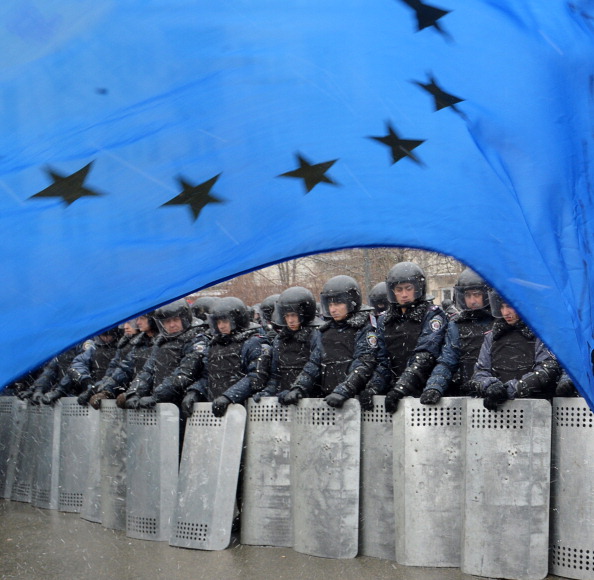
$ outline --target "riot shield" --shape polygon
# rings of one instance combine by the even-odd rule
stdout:
[[[523,399],[505,402],[496,412],[487,410],[480,399],[467,399],[466,438],[465,498],[461,569],[465,574],[521,580],[539,580],[546,577],[548,565],[549,513],[551,437],[551,404],[545,400]]]
[[[151,409],[126,410],[127,456],[126,532],[127,536],[140,539],[160,541],[168,540],[170,535],[170,527],[177,489],[179,441],[179,408],[172,403],[162,403]]]
[[[9,397],[0,397],[0,496],[6,499],[10,499],[15,478],[16,465],[19,449],[22,443],[22,435],[27,413],[26,414],[27,404],[16,397],[13,396]]]
[[[124,530],[126,526],[126,472],[127,438],[125,426],[125,411],[116,406],[115,400],[101,400],[100,433],[100,445],[101,457],[100,461],[101,477],[101,509],[102,515],[101,522],[103,526],[112,529]]]
[[[76,398],[68,397],[61,400],[62,408],[60,434],[59,484],[58,507],[60,511],[79,513],[82,508],[91,454],[91,445],[95,439],[94,434],[99,430],[99,413],[90,407],[79,405]]]
[[[553,402],[551,506],[551,545],[550,571],[553,575],[584,580],[590,580],[594,575],[594,415],[583,398],[556,398]]]
[[[322,399],[302,399],[298,404],[292,424],[291,443],[292,498],[294,530],[294,549],[299,552],[329,558],[354,558],[358,553],[361,417],[359,401],[352,399],[347,400],[341,409],[332,408]]]
[[[101,420],[101,411],[93,410],[94,415],[90,415],[91,422],[97,425],[89,431],[89,455],[88,468],[85,480],[82,505],[80,513],[80,517],[86,520],[96,523],[101,523],[102,519],[101,498],[101,446],[100,442]],[[101,401],[102,406],[107,401]]]
[[[240,405],[230,405],[223,417],[217,418],[212,414],[212,403],[197,403],[186,427],[179,473],[177,499],[171,533],[170,545],[205,550],[224,550],[230,542],[246,419],[246,409]]]
[[[20,444],[17,451],[13,485],[11,492],[11,499],[15,501],[26,502],[30,502],[31,500],[33,477],[37,461],[39,444],[39,433],[40,423],[38,419],[41,411],[36,407],[28,403],[24,415]]]
[[[361,440],[361,476],[359,554],[391,560],[395,560],[395,525],[394,502],[393,447],[393,434],[392,415],[384,410],[385,396],[374,396],[374,407],[372,411],[362,411]]]
[[[37,459],[32,484],[31,504],[36,507],[47,509],[58,509],[58,494],[60,447],[60,434],[62,403],[59,399],[53,406],[43,404],[36,407],[34,413],[38,422],[38,430]]]
[[[417,398],[405,397],[400,403],[394,418],[394,490],[396,525],[396,558],[399,564],[411,566],[440,567],[456,567],[460,565],[462,512],[464,489],[464,455],[462,447],[464,423],[464,398],[442,398],[436,405],[422,405]]]
[[[247,405],[247,418],[245,455],[243,471],[241,544],[289,547],[293,546],[293,537],[291,509],[290,458],[290,445],[291,423],[295,407],[280,405],[276,397],[264,397],[257,403],[250,399]]]

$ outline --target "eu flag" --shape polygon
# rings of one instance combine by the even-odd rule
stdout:
[[[594,401],[592,295],[594,88],[594,6],[591,1],[533,0],[264,0],[209,2],[182,0],[136,0],[76,1],[5,0],[0,9],[0,168],[1,282],[0,382],[6,383],[72,344],[143,311],[234,275],[293,257],[354,246],[408,246],[449,253],[475,269],[506,296],[567,367],[591,405]]]

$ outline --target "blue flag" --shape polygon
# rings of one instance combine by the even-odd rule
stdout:
[[[293,257],[357,246],[404,246],[444,252],[471,266],[504,294],[563,362],[592,406],[594,395],[591,355],[594,346],[591,291],[594,163],[594,7],[591,1],[531,0],[341,0],[265,0],[213,2],[174,0],[63,1],[5,0],[0,11],[0,79],[3,105],[0,111],[0,217],[2,240],[0,383],[7,383],[72,344],[153,307],[238,274]]]

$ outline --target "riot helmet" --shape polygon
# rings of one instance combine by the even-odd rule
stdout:
[[[454,289],[454,302],[457,308],[461,311],[473,311],[488,308],[490,303],[489,294],[489,288],[485,281],[475,272],[471,268],[466,268],[460,275]]]
[[[154,311],[153,317],[161,333],[165,336],[172,337],[180,335],[188,329],[192,324],[192,315],[190,307],[185,299],[181,298],[159,308]]]
[[[123,335],[118,326],[109,329],[93,337],[94,342],[98,345],[109,344],[116,340],[117,340]]]
[[[426,278],[423,269],[415,263],[411,262],[400,262],[391,268],[388,273],[386,279],[386,287],[388,299],[391,303],[403,306],[416,302],[425,298],[426,292]],[[414,287],[414,293],[411,299],[403,303],[398,302],[394,289],[397,285],[412,284]]]
[[[247,307],[241,299],[234,297],[227,297],[217,300],[213,306],[209,315],[209,322],[213,331],[220,334],[217,323],[222,320],[229,320],[231,333],[248,329],[250,325],[249,313]]]
[[[505,319],[509,324],[514,325],[520,318],[513,305],[504,297],[495,290],[490,288],[488,292],[489,298],[489,302],[491,306],[491,312],[494,317],[500,319]],[[514,312],[509,312],[503,313],[501,308],[505,305]]]
[[[260,311],[263,318],[262,323],[264,324],[268,323],[272,321],[272,316],[274,311],[275,305],[280,295],[281,294],[274,294],[265,298],[260,304]]]
[[[321,292],[321,303],[322,313],[324,317],[332,318],[328,304],[335,303],[341,303],[347,305],[347,312],[350,314],[359,310],[362,303],[362,295],[359,285],[355,279],[349,276],[343,275],[338,275],[327,281]]]
[[[207,296],[198,297],[192,304],[191,308],[193,315],[197,318],[203,321],[206,321],[211,310],[214,304],[218,299],[217,297]]]
[[[159,329],[156,323],[154,315],[154,311],[139,315],[136,319],[137,325],[140,331],[155,334],[159,332]]]
[[[386,282],[384,281],[375,285],[371,290],[369,294],[369,300],[374,310],[376,315],[378,315],[386,310],[388,306],[389,302],[388,300]]]
[[[303,287],[297,286],[286,289],[280,294],[275,306],[272,318],[272,323],[279,326],[287,326],[285,315],[291,313],[297,314],[301,325],[306,325],[312,322],[316,315],[316,304],[315,299],[311,291]]]

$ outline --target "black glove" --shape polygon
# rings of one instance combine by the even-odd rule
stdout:
[[[193,412],[193,407],[195,403],[202,402],[205,400],[203,396],[200,392],[195,390],[191,390],[186,393],[183,400],[181,405],[182,413],[185,417],[190,417]]]
[[[72,379],[73,382],[77,384],[84,389],[88,388],[92,382],[91,378],[88,376],[83,376],[81,372],[74,368],[70,367],[67,371],[68,376]]]
[[[400,392],[393,389],[386,394],[385,401],[385,408],[386,412],[393,414],[397,410],[399,401],[404,395]]]
[[[139,404],[140,398],[137,394],[133,394],[125,397],[125,408],[128,409],[139,409]]]
[[[43,391],[40,389],[35,389],[35,390],[32,395],[30,401],[32,405],[36,406],[41,404],[43,396],[44,396]]]
[[[435,389],[427,389],[421,394],[420,399],[420,404],[434,404],[438,403],[442,396],[439,390]]]
[[[348,398],[338,393],[333,392],[326,396],[324,400],[331,407],[338,408],[342,408],[344,404],[347,399]]]
[[[113,391],[117,388],[117,384],[115,380],[110,377],[104,377],[99,381],[97,382],[94,389],[97,393],[101,392],[106,391],[113,393]]]
[[[157,403],[156,399],[151,395],[152,396],[145,396],[140,398],[138,402],[138,409],[151,409],[155,407]]]
[[[492,411],[497,410],[498,406],[508,400],[507,388],[499,381],[490,385],[486,388],[483,403],[484,408]]]
[[[279,403],[283,405],[294,405],[298,404],[299,400],[303,398],[303,391],[299,388],[293,388],[286,391],[281,392],[278,397]]]
[[[212,411],[215,417],[222,417],[225,413],[230,403],[231,405],[231,400],[227,398],[227,397],[223,395],[216,398],[212,403]]]
[[[89,402],[94,393],[93,392],[92,388],[89,388],[78,396],[77,400],[78,404],[82,406],[86,406]]]
[[[374,407],[373,397],[376,393],[370,389],[365,389],[360,392],[358,396],[359,400],[362,410],[367,411],[372,411]]]
[[[59,399],[63,396],[61,392],[54,390],[52,390],[42,396],[41,401],[44,404],[48,405],[52,405]]]
[[[25,401],[31,398],[35,391],[35,389],[31,388],[23,390],[17,391],[16,396],[21,400]]]
[[[566,378],[562,378],[557,385],[555,392],[555,396],[560,397],[575,397],[580,396],[572,380],[568,377]]]
[[[89,401],[89,405],[96,410],[100,410],[101,404],[101,400],[108,399],[114,399],[113,395],[108,391],[102,391],[93,395]]]

